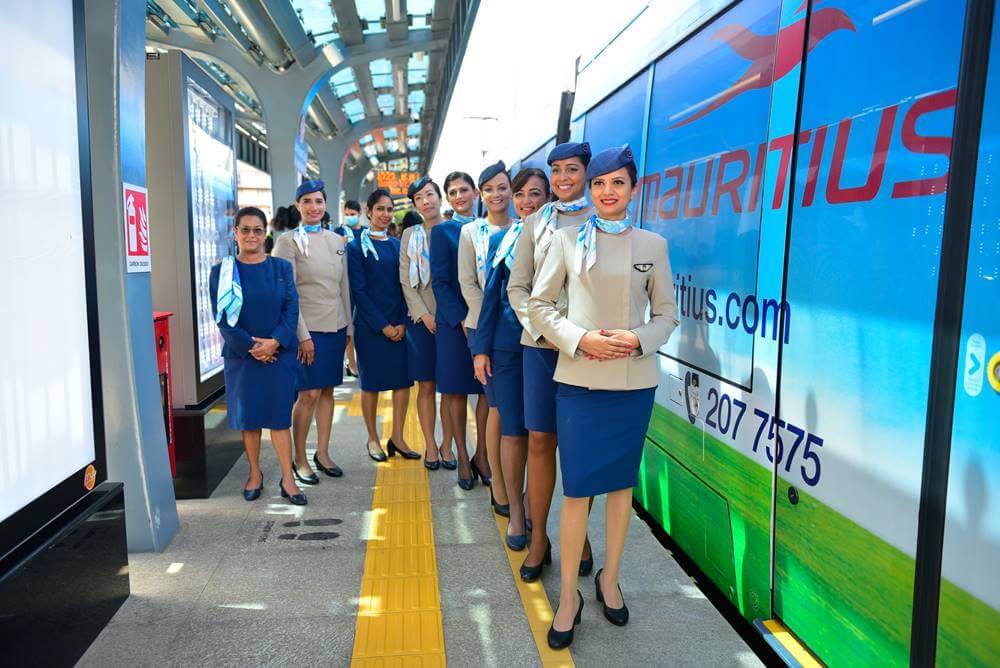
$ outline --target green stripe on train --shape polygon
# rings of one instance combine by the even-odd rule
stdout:
[[[839,513],[799,490],[799,504],[792,509],[784,496],[779,501],[778,539],[782,541],[778,553],[774,615],[794,622],[792,631],[829,666],[904,665],[908,663],[914,563],[913,559]],[[749,620],[770,616],[768,571],[770,482],[769,470],[658,405],[653,415],[635,497]],[[1000,665],[1000,613],[946,580],[942,586],[938,655],[939,665]],[[802,540],[781,539],[795,535]]]

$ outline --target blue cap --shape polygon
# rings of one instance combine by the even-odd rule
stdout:
[[[417,193],[427,185],[433,181],[431,179],[427,174],[419,179],[410,184],[407,190],[407,196],[412,200]]]
[[[630,147],[627,144],[622,146],[606,149],[596,154],[590,162],[587,169],[587,180],[589,181],[598,176],[612,172],[631,164],[634,168],[635,164],[633,153]]]
[[[295,199],[296,201],[305,195],[323,190],[325,186],[324,182],[321,180],[307,180],[298,186],[295,193]]]
[[[478,185],[480,188],[487,182],[501,173],[506,173],[506,165],[501,159],[499,161],[487,167],[479,174]]]
[[[573,157],[579,157],[585,166],[589,164],[591,157],[591,148],[588,142],[568,142],[557,145],[550,153],[547,158],[547,164],[551,166],[554,161],[566,159]]]

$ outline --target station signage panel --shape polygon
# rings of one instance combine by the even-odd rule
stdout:
[[[148,217],[147,194],[146,188],[123,183],[123,199],[125,244],[126,252],[126,268],[128,273],[151,272],[151,266]]]
[[[393,197],[401,197],[406,196],[409,186],[420,178],[420,172],[404,171],[386,171],[377,171],[377,181],[378,187],[387,189]]]

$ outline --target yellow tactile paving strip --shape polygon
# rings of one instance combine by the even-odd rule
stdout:
[[[778,620],[770,619],[763,622],[764,626],[771,634],[792,656],[803,668],[822,668],[823,665],[801,644],[797,638],[793,635]]]
[[[442,617],[428,479],[421,460],[407,460],[397,457],[377,466],[366,554],[351,666],[368,666],[384,668],[437,667],[446,665]],[[415,393],[411,393],[411,403],[403,435],[412,447],[422,442],[416,415]],[[383,443],[392,430],[390,393],[383,393],[379,402],[379,413],[383,418],[382,429]],[[347,415],[360,415],[360,393],[354,393]]]

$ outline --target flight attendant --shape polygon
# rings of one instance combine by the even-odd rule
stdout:
[[[410,320],[406,338],[408,349],[407,359],[409,378],[418,384],[417,409],[425,444],[424,466],[430,470],[438,470],[443,464],[446,469],[453,470],[458,466],[451,451],[452,432],[451,425],[445,414],[446,403],[442,401],[442,427],[444,442],[440,449],[436,445],[435,429],[436,411],[436,370],[435,317],[436,303],[433,290],[430,263],[430,233],[441,221],[441,190],[428,176],[424,176],[410,185],[407,194],[419,215],[420,223],[404,229],[400,242],[399,276]]]
[[[530,320],[560,351],[555,377],[558,384],[558,433],[564,498],[560,518],[561,583],[560,602],[547,638],[550,646],[559,649],[570,645],[582,600],[577,589],[578,569],[571,566],[584,547],[590,499],[607,493],[605,566],[595,576],[596,596],[608,621],[622,627],[630,618],[617,580],[631,512],[632,488],[637,482],[643,446],[660,375],[655,352],[666,343],[678,320],[666,240],[654,233],[635,228],[626,209],[636,193],[636,166],[629,146],[602,151],[591,160],[587,172],[595,212],[580,229],[563,229],[555,232],[535,283],[528,307]],[[564,295],[568,306],[559,305]]]
[[[295,453],[293,473],[300,484],[316,485],[320,480],[310,467],[306,454],[306,442],[314,417],[317,429],[317,445],[312,464],[329,477],[341,477],[344,471],[330,459],[329,448],[335,403],[333,389],[343,383],[345,346],[354,333],[351,321],[350,291],[345,251],[347,243],[343,237],[322,228],[320,222],[327,211],[327,200],[322,180],[309,180],[297,187],[295,206],[303,219],[295,229],[277,240],[272,254],[291,262],[294,271],[300,306],[297,332],[299,340],[298,356],[300,367],[296,386],[298,397],[293,410],[293,434]]]
[[[526,515],[523,502],[524,476],[527,453],[527,431],[524,425],[524,394],[521,338],[523,330],[509,302],[507,287],[516,242],[523,229],[522,221],[515,221],[510,227],[491,236],[487,264],[489,271],[484,290],[484,297],[476,331],[470,339],[477,378],[488,386],[492,386],[500,417],[502,437],[501,448],[501,465],[509,506],[509,521],[505,541],[509,548],[516,551],[524,550],[527,542]],[[485,194],[488,189],[488,183],[481,188]],[[518,176],[522,185],[528,179]]]
[[[244,207],[237,212],[234,225],[239,251],[237,257],[228,256],[210,271],[210,285],[213,313],[224,341],[222,352],[227,399],[228,427],[242,431],[242,438],[250,468],[250,475],[243,491],[246,501],[258,499],[263,488],[263,475],[260,468],[261,429],[269,429],[271,440],[277,454],[282,474],[279,486],[281,496],[296,505],[307,505],[307,499],[296,484],[292,473],[291,412],[295,396],[298,302],[293,270],[289,262],[264,254],[264,245],[267,223],[265,215],[255,207]]]
[[[341,223],[333,231],[344,238],[347,243],[353,240],[363,229],[360,222],[361,206],[357,200],[346,200],[343,205]],[[346,374],[357,377],[357,366],[353,340],[349,339],[346,346]]]
[[[487,209],[487,218],[479,218],[463,227],[460,236],[458,254],[458,273],[461,290],[469,309],[465,325],[470,342],[477,327],[488,269],[487,259],[491,235],[508,228],[511,223],[509,208],[511,196],[511,182],[503,160],[486,167],[480,175],[478,183],[481,198]],[[500,457],[501,424],[491,377],[487,375],[484,382],[485,397],[489,408],[485,434],[487,456],[491,474],[491,501],[495,511],[502,516],[509,516],[509,508]]]
[[[407,370],[407,353],[404,297],[398,278],[399,240],[388,237],[386,230],[392,219],[394,206],[390,193],[384,189],[377,189],[368,197],[366,209],[372,227],[363,230],[348,246],[347,253],[352,302],[354,306],[355,341],[359,365],[363,415],[368,433],[367,453],[377,463],[387,460],[375,425],[379,392],[392,390],[393,430],[387,445],[388,456],[399,454],[409,460],[421,457],[410,449],[402,435],[408,406],[410,382]]]
[[[458,277],[458,247],[462,226],[471,220],[472,207],[476,192],[471,177],[461,172],[453,172],[446,178],[444,187],[450,203],[456,208],[456,218],[436,225],[430,235],[430,266],[433,290],[436,302],[436,374],[437,384],[449,417],[458,457],[458,484],[462,489],[472,490],[477,476],[488,470],[485,448],[477,449],[476,456],[480,460],[473,466],[468,456],[466,442],[467,395],[482,395],[483,387],[475,378],[465,328],[468,307],[462,295]],[[484,435],[487,410],[477,411],[477,433]],[[482,477],[485,485],[488,480],[488,474]]]
[[[546,159],[550,167],[549,183],[558,201],[545,204],[538,212],[527,217],[515,249],[508,282],[509,301],[524,329],[522,337],[525,405],[525,425],[529,432],[527,474],[531,510],[532,530],[529,552],[519,571],[523,581],[530,582],[539,579],[544,565],[551,563],[551,552],[546,527],[556,476],[556,385],[553,379],[558,353],[553,344],[547,341],[528,318],[528,303],[536,272],[540,267],[556,230],[564,228],[579,228],[593,211],[585,196],[587,167],[592,154],[588,143],[567,142],[556,146]],[[589,575],[594,565],[588,541],[579,568],[581,575]]]

